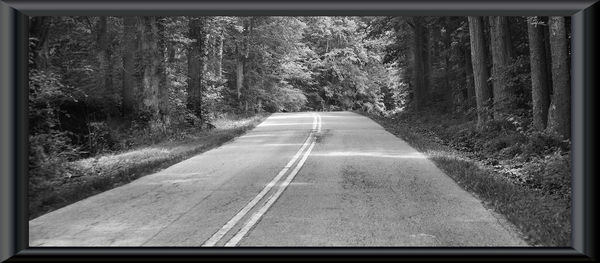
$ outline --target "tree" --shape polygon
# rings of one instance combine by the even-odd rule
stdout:
[[[138,25],[142,36],[141,47],[142,65],[143,69],[141,98],[142,102],[140,111],[144,116],[145,120],[153,131],[164,131],[167,123],[167,114],[164,110],[164,102],[167,98],[164,97],[166,93],[160,89],[166,89],[165,81],[164,62],[164,49],[161,48],[159,42],[160,35],[157,17],[151,16],[145,16]]]
[[[204,68],[206,59],[205,55],[206,43],[205,44],[206,34],[205,30],[206,22],[206,17],[195,17],[190,19],[188,37],[193,41],[188,49],[188,82],[187,91],[188,95],[187,100],[187,108],[202,122],[203,118],[202,113],[202,108],[203,78],[205,72]]]
[[[123,18],[123,33],[121,42],[123,43],[122,56],[122,62],[123,66],[122,71],[123,75],[122,82],[122,114],[125,119],[132,119],[137,113],[138,105],[137,101],[140,87],[138,81],[137,55],[139,36],[136,29],[139,18],[130,16],[128,16]]]
[[[547,130],[565,139],[570,138],[571,122],[570,110],[571,104],[570,100],[571,95],[568,48],[567,35],[565,27],[565,18],[554,16],[549,18],[550,36],[550,42],[552,57],[552,83],[553,91],[551,105],[549,111],[548,123]]]
[[[532,114],[533,118],[532,122],[533,126],[536,130],[541,131],[546,128],[550,98],[548,78],[548,74],[546,66],[546,59],[544,39],[544,26],[538,17],[529,17],[527,22],[529,40],[530,60],[531,73],[532,95]]]
[[[112,98],[114,93],[112,72],[113,69],[111,61],[112,54],[107,20],[107,16],[100,16],[97,23],[97,27],[96,31],[97,53],[98,65],[100,70],[100,74],[98,74],[98,88],[104,92],[106,98]],[[108,108],[106,112],[107,112],[109,117],[114,110],[113,106]]]
[[[414,32],[413,45],[413,63],[414,67],[413,71],[414,75],[414,97],[415,107],[418,111],[423,108],[425,104],[427,93],[426,79],[425,65],[426,61],[424,61],[424,43],[425,31],[423,25],[424,21],[424,17],[413,17],[412,24]]]
[[[492,74],[493,84],[494,118],[499,119],[514,110],[516,103],[516,95],[513,87],[509,83],[510,75],[508,70],[511,62],[511,49],[510,36],[508,28],[508,17],[502,16],[490,16],[491,34],[491,43],[493,67]]]
[[[473,70],[477,111],[477,126],[481,127],[485,122],[489,120],[489,116],[487,112],[488,104],[491,97],[490,91],[487,83],[488,73],[486,66],[487,62],[486,62],[483,26],[483,17],[470,16],[468,17],[471,47],[471,55]]]
[[[52,17],[48,16],[39,16],[37,17],[31,17],[30,19],[29,34],[30,42],[32,42],[32,57],[30,61],[34,68],[44,70],[48,68],[49,55],[48,40],[48,34],[52,21]]]

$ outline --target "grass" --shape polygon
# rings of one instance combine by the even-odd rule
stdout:
[[[416,115],[400,114],[385,117],[362,113],[376,121],[388,131],[405,140],[413,147],[424,153],[442,170],[459,184],[463,188],[481,199],[486,207],[502,214],[521,231],[530,245],[539,246],[568,247],[571,243],[570,150],[548,140],[541,143],[536,136],[519,137],[508,129],[495,129],[478,133],[474,131],[474,123],[466,118],[456,118],[442,114],[428,113]]]
[[[214,129],[185,134],[176,139],[165,140],[157,144],[138,147],[133,149],[117,153],[110,153],[71,162],[63,165],[63,174],[48,175],[49,180],[44,180],[43,184],[36,185],[34,192],[30,189],[29,204],[29,219],[35,218],[46,213],[96,194],[127,183],[140,177],[158,171],[195,155],[217,147],[243,134],[263,121],[269,115],[258,115],[253,117],[241,118],[227,117],[213,121]]]

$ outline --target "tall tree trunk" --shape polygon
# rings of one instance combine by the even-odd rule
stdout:
[[[466,88],[466,100],[468,108],[472,107],[476,105],[476,97],[475,92],[474,79],[472,61],[471,54],[468,50],[464,50],[463,52],[464,58],[463,58],[465,65],[465,70],[464,68],[466,83],[465,82]]]
[[[547,81],[550,92],[550,97],[552,93],[552,73],[551,75],[552,69],[552,54],[550,44],[550,33],[549,29],[545,29],[544,31],[543,29],[544,36],[543,34],[544,40],[544,45],[546,57],[546,72],[548,72],[547,77]],[[540,17],[547,26],[549,22],[548,17]]]
[[[491,32],[491,41],[493,68],[492,72],[493,78],[494,116],[495,119],[500,119],[513,111],[516,105],[516,95],[513,87],[508,84],[510,76],[508,71],[511,61],[511,51],[510,42],[505,41],[510,38],[508,30],[508,18],[504,16],[490,16]]]
[[[123,118],[131,120],[137,113],[138,106],[137,104],[137,100],[139,92],[139,87],[137,79],[138,72],[136,60],[138,45],[138,34],[136,30],[138,18],[130,16],[125,16],[123,23],[123,37],[122,41],[123,45],[122,54],[123,71],[122,86],[122,108]]]
[[[157,22],[157,18],[153,16],[146,16],[142,18],[143,23],[140,23],[142,39],[141,44],[141,50],[143,71],[142,82],[142,90],[141,94],[142,100],[141,110],[149,119],[149,124],[152,131],[157,131],[164,132],[165,128],[160,107],[162,98],[161,83],[163,71],[161,72],[163,60],[163,55],[159,47],[159,35]]]
[[[243,58],[238,58],[236,62],[236,88],[238,104],[241,105],[241,93],[243,84],[244,74]]]
[[[48,69],[49,58],[48,39],[48,34],[52,18],[53,17],[47,16],[40,16],[36,17],[31,17],[30,21],[29,30],[29,37],[34,39],[34,46],[32,50],[33,59],[33,68],[44,70]]]
[[[112,79],[112,72],[111,53],[110,42],[108,34],[108,25],[106,16],[100,16],[98,21],[96,31],[97,35],[97,56],[99,64],[100,72],[101,72],[98,77],[99,81],[98,80],[99,89],[102,90],[105,97],[110,100],[114,97],[114,93]],[[112,107],[106,110],[110,119],[113,109]]]
[[[217,70],[217,75],[220,80],[222,77],[222,67],[223,55],[224,39],[223,32],[222,30],[218,36],[219,45],[218,49]]]
[[[237,47],[236,70],[236,88],[238,103],[238,109],[246,111],[248,97],[243,99],[247,101],[242,101],[242,92],[244,84],[244,73],[245,61],[249,58],[250,46],[249,40],[252,21],[254,19],[251,17],[249,18],[241,18],[243,26],[242,39],[241,43]]]
[[[169,43],[167,47],[167,62],[170,63],[174,63],[175,61],[176,51],[175,47],[176,43],[175,41],[169,41]]]
[[[552,133],[556,134],[565,139],[570,138],[571,122],[570,110],[571,104],[571,93],[568,51],[567,35],[565,27],[565,17],[550,17],[549,21],[550,33],[550,41],[552,56],[552,76],[553,92],[551,105],[549,111],[548,123],[547,130]]]
[[[170,86],[167,80],[167,73],[166,73],[168,58],[168,53],[167,55],[168,48],[165,25],[164,21],[160,21],[165,17],[157,17],[154,30],[157,40],[158,54],[159,58],[158,70],[159,84],[158,88],[159,110],[159,114],[162,122],[167,128],[170,124],[169,103],[169,90]]]
[[[450,111],[454,111],[454,95],[452,87],[450,83],[450,52],[446,52],[443,56],[444,68],[444,96],[446,101],[445,105],[446,109]],[[445,31],[441,37],[438,37],[438,39],[441,38],[446,49],[451,50],[450,32]],[[438,31],[440,30],[435,30]]]
[[[424,96],[427,96],[429,92],[435,90],[432,84],[433,84],[431,70],[432,72],[432,53],[433,53],[432,49],[431,36],[432,38],[431,30],[426,27],[426,19],[424,18],[422,22],[423,24],[421,28],[423,31],[422,35],[423,37],[423,56],[424,64],[423,71],[425,81],[424,82],[424,86],[427,91]]]
[[[204,28],[205,26],[205,17],[200,17],[190,19],[190,25],[188,34],[190,39],[194,40],[188,51],[188,82],[187,93],[188,91],[187,106],[188,108],[202,123],[203,119],[202,104],[203,82],[203,78],[205,63],[205,32]]]
[[[540,132],[546,128],[547,119],[550,100],[549,85],[547,81],[548,77],[548,73],[546,69],[546,58],[544,42],[544,26],[541,25],[538,17],[528,17],[527,21],[528,27],[529,46],[530,54],[531,77],[532,87],[532,103],[533,127]]]
[[[413,69],[414,79],[414,89],[413,89],[415,108],[416,110],[420,110],[424,107],[427,91],[426,92],[425,79],[424,50],[424,42],[423,44],[424,32],[423,25],[424,21],[423,17],[418,17],[413,17],[414,30],[413,49],[413,63],[414,71]]]
[[[481,127],[485,122],[489,120],[488,109],[488,105],[491,97],[491,93],[487,84],[488,74],[485,52],[486,47],[484,44],[483,17],[468,16],[471,47],[471,55],[475,88],[475,92],[477,109],[477,126]]]

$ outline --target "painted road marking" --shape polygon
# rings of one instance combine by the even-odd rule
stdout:
[[[234,237],[225,244],[225,247],[232,247],[237,245],[241,240],[268,210],[279,197],[283,192],[289,185],[305,162],[313,148],[316,142],[313,140],[309,148],[305,153],[300,161],[292,172],[291,172],[275,194],[269,198],[269,199],[257,212],[253,214],[249,221],[244,226]]]
[[[269,184],[268,183],[262,191],[231,219],[218,231],[202,245],[204,247],[213,246],[217,243],[258,203],[280,179],[292,166],[312,140],[315,133],[311,132],[301,147],[294,156]],[[319,127],[318,123],[320,119],[318,115],[313,115],[313,124],[312,129],[314,130]]]
[[[237,245],[241,240],[252,228],[268,210],[273,204],[280,196],[290,184],[293,180],[303,165],[310,154],[316,142],[315,140],[312,140],[311,145],[305,153],[294,169],[288,176],[277,191],[276,193],[272,195],[264,205],[256,212],[252,216],[248,222],[240,229],[236,235],[229,240],[225,245],[225,247],[232,247]],[[317,115],[317,124],[313,125],[313,129],[317,132],[321,132],[321,120],[320,115]],[[313,137],[314,133],[310,133],[312,134],[308,138]]]

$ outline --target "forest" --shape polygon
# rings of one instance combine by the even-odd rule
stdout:
[[[522,194],[490,198],[490,203],[504,212],[539,244],[566,245],[570,237],[570,154],[571,108],[570,51],[571,25],[569,17],[446,16],[362,17],[334,16],[264,16],[242,17],[206,16],[124,16],[31,16],[29,20],[29,105],[29,205],[31,218],[218,145],[251,128],[271,113],[306,111],[354,111],[370,117],[417,149],[429,153],[444,172],[477,175],[465,170],[486,170],[483,179],[463,177],[466,187],[485,196],[486,192],[513,192],[486,184],[500,177]],[[134,150],[155,145],[180,146],[201,140],[204,146],[176,153],[146,152],[137,157],[119,157]],[[473,161],[468,164],[440,156],[438,152],[451,152]],[[528,201],[519,208],[515,198]]]

